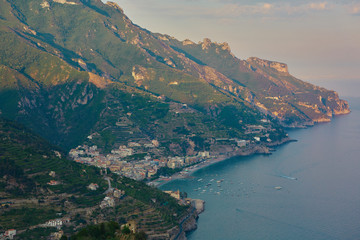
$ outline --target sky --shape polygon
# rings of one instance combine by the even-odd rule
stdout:
[[[243,59],[254,56],[270,60],[287,63],[291,74],[303,80],[315,83],[339,83],[346,80],[360,81],[360,0],[275,0],[271,1],[247,0],[113,0],[122,7],[129,18],[136,24],[151,31],[170,35],[180,40],[188,39],[197,42],[209,37],[213,42],[228,42],[233,52],[238,58]]]

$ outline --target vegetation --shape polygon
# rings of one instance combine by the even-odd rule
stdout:
[[[347,102],[339,100],[336,93],[304,83],[285,72],[280,72],[271,66],[271,62],[255,59],[242,61],[232,55],[226,44],[218,44],[207,41],[205,47],[201,44],[185,44],[170,37],[152,33],[132,23],[117,6],[96,0],[72,0],[77,4],[65,4],[47,0],[48,6],[41,0],[0,1],[0,197],[5,202],[0,210],[0,231],[9,228],[25,229],[60,216],[70,216],[73,222],[63,228],[68,237],[96,221],[105,223],[89,227],[73,236],[79,239],[127,239],[145,239],[144,233],[130,234],[118,232],[120,223],[134,220],[142,231],[163,233],[177,225],[179,221],[188,211],[188,207],[179,205],[174,198],[146,184],[108,173],[115,188],[125,191],[126,196],[116,200],[113,208],[100,208],[99,204],[105,196],[108,184],[97,168],[79,164],[65,158],[65,153],[81,144],[96,145],[105,154],[132,141],[157,145],[154,151],[141,151],[125,160],[136,161],[148,155],[154,157],[195,155],[197,151],[210,151],[218,139],[253,139],[253,134],[245,134],[251,124],[266,126],[269,135],[260,136],[263,141],[281,141],[286,135],[281,125],[295,126],[328,116],[333,111],[340,112],[348,110]],[[35,238],[39,239],[53,230],[36,228],[23,233],[26,239]],[[180,169],[161,168],[157,175],[169,175]],[[99,184],[99,189],[93,192],[86,187],[91,183]],[[14,120],[31,129],[34,134],[21,125],[2,118]],[[9,199],[16,199],[16,205]],[[264,124],[264,119],[272,121]]]
[[[63,228],[68,236],[83,226],[91,225],[95,220],[103,222],[114,221],[122,224],[132,220],[138,223],[139,232],[153,230],[163,232],[177,225],[180,218],[186,214],[188,207],[179,205],[173,198],[159,190],[137,181],[111,174],[113,187],[123,190],[127,194],[124,198],[116,200],[116,206],[112,208],[99,209],[99,204],[105,196],[104,192],[107,188],[107,183],[100,174],[99,169],[84,165],[58,157],[63,152],[55,147],[50,145],[42,138],[30,132],[21,125],[4,119],[0,119],[0,170],[0,195],[3,203],[7,203],[0,210],[0,231],[13,228],[20,230],[43,223],[49,220],[59,218],[59,216],[67,216],[71,218],[71,225]],[[24,233],[27,239],[40,239],[54,230],[44,228],[32,229]],[[104,239],[114,236],[108,233],[118,228],[112,223],[104,223],[104,228],[91,228],[95,235],[100,234]],[[91,191],[86,187],[91,183],[97,183],[99,187],[98,191]],[[137,233],[130,236],[135,239],[143,239],[144,235]],[[52,180],[58,181],[58,185],[52,186],[47,183]],[[86,229],[78,237],[86,240]],[[15,206],[10,199],[14,198],[18,201]],[[88,216],[88,211],[92,211],[92,216]],[[49,174],[52,170],[55,174]]]
[[[107,223],[103,223],[96,225],[89,226],[79,231],[80,232],[73,236],[71,236],[71,240],[102,240],[115,239],[116,233],[120,228],[119,224],[116,222],[109,222]]]
[[[157,172],[153,177],[153,179],[156,179],[160,177],[161,176],[169,177],[170,176],[176,173],[181,171],[181,168],[176,168],[174,169],[166,167],[163,167],[159,168]]]

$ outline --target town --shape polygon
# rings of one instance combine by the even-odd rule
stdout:
[[[159,169],[163,168],[167,168],[180,171],[182,169],[191,166],[196,165],[209,159],[213,159],[225,154],[218,150],[207,150],[195,152],[194,155],[178,156],[167,156],[163,154],[163,150],[158,140],[148,140],[143,139],[136,141],[123,142],[123,145],[111,150],[109,154],[104,154],[98,146],[94,144],[84,144],[70,150],[69,155],[73,160],[79,163],[96,166],[106,171],[109,169],[112,172],[136,180],[150,180],[162,176],[157,174]],[[249,136],[253,140],[248,140],[233,138],[216,138],[211,140],[211,145],[228,150],[227,152],[232,152],[236,153],[240,151],[245,151],[263,142],[268,144],[272,142],[269,132],[275,131],[260,125],[248,125],[245,134]],[[95,133],[87,137],[91,140],[96,134]],[[268,123],[268,120],[262,120],[263,123]]]
[[[210,154],[208,151],[200,152],[195,156],[190,156],[182,157],[178,156],[174,157],[163,157],[158,159],[154,159],[149,155],[144,155],[142,160],[135,161],[128,158],[136,154],[141,145],[138,143],[131,142],[126,146],[122,145],[117,149],[113,149],[110,154],[104,155],[100,153],[96,145],[92,146],[82,145],[70,151],[69,155],[77,162],[84,164],[93,165],[103,169],[108,169],[113,172],[132,179],[137,180],[151,179],[156,175],[159,169],[165,167],[173,169],[181,168],[195,164],[210,158]],[[144,144],[143,147],[148,148],[157,148],[153,143],[149,144]]]

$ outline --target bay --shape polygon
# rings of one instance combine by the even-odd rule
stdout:
[[[187,192],[189,197],[206,200],[205,212],[201,214],[198,223],[198,229],[188,235],[188,239],[195,240],[224,239],[261,240],[290,240],[333,240],[337,239],[346,240],[360,239],[360,98],[350,98],[350,103],[352,114],[335,117],[331,123],[319,124],[308,129],[294,130],[289,131],[290,137],[299,141],[280,146],[271,156],[259,155],[244,157],[235,157],[199,170],[193,174],[193,179],[183,179],[172,181],[161,187],[165,190],[179,190],[183,192]]]

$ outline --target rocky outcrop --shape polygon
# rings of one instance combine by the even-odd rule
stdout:
[[[210,39],[209,38],[205,38],[202,43],[200,43],[202,47],[203,50],[209,49],[212,43]]]
[[[184,46],[189,45],[194,45],[195,43],[188,39],[187,39],[183,41],[183,44]]]
[[[264,67],[270,68],[275,70],[281,73],[288,73],[288,68],[287,64],[271,61],[265,60],[255,57],[251,57],[246,61],[251,64],[253,64],[254,63]]]
[[[89,82],[93,83],[96,86],[101,89],[104,89],[112,83],[111,81],[103,77],[101,77],[97,75],[90,72],[89,73]]]
[[[142,86],[144,82],[145,81],[149,80],[149,74],[147,69],[139,65],[137,65],[133,67],[132,75],[137,86]]]
[[[63,4],[76,5],[80,5],[78,3],[65,0],[54,0],[52,1],[58,3]]]
[[[109,6],[110,6],[117,10],[123,14],[124,14],[124,11],[123,10],[117,3],[108,1],[106,4]]]

